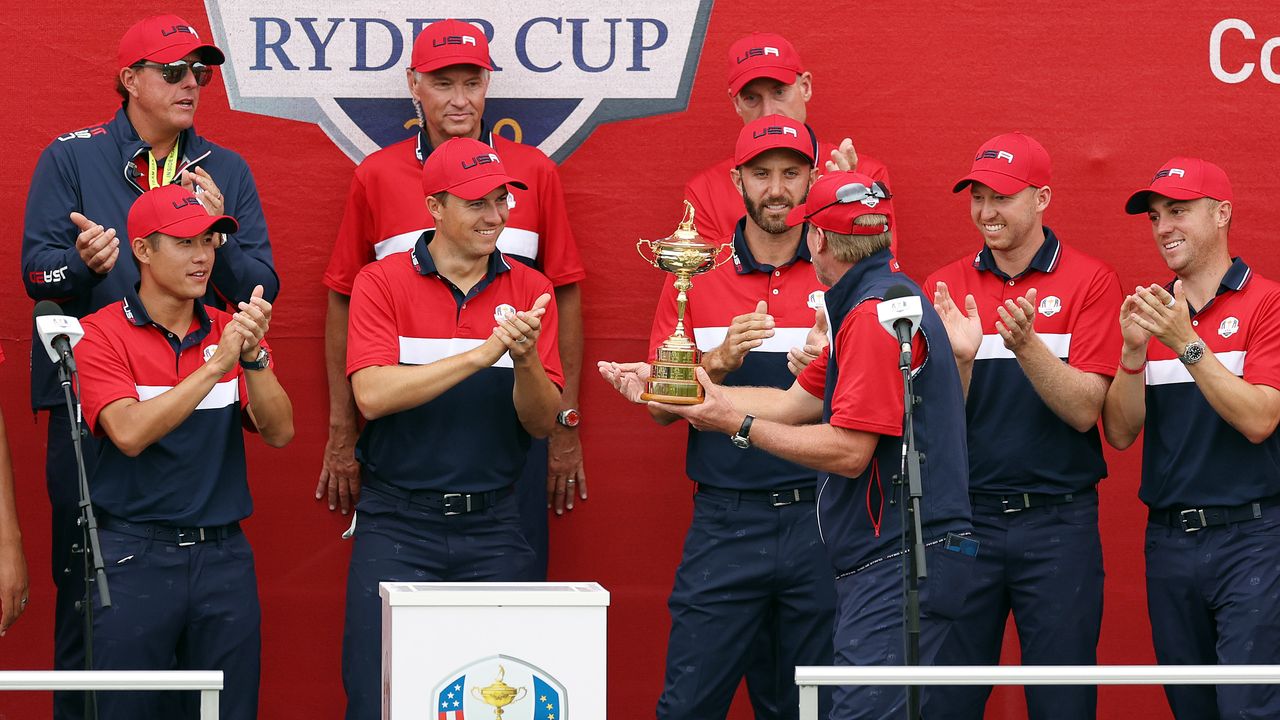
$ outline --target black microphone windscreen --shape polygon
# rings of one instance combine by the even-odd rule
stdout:
[[[908,297],[913,295],[912,291],[906,286],[902,284],[897,284],[889,288],[884,299],[887,301],[905,297]]]
[[[39,317],[53,315],[64,315],[66,314],[58,304],[50,300],[42,300],[35,305],[33,317]]]

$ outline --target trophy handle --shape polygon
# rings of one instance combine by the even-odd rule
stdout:
[[[474,698],[483,701],[483,697],[478,686],[473,686],[471,689],[471,693]]]
[[[527,695],[527,687],[519,687],[517,694],[512,701],[513,703],[522,699]]]
[[[716,268],[733,259],[736,255],[732,241],[723,244],[717,250],[712,268]],[[729,253],[722,259],[720,259],[720,255],[727,249]]]
[[[654,248],[654,242],[641,239],[636,243],[636,250],[645,262],[656,268],[661,269],[656,258],[656,252]],[[654,253],[654,257],[646,256],[641,247],[649,247],[650,253]]]

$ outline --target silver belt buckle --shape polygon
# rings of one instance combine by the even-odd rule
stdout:
[[[445,493],[442,498],[444,516],[454,516],[470,512],[472,508],[471,496],[458,493]],[[464,509],[453,509],[454,501],[465,498]]]
[[[1009,507],[1009,496],[1002,496],[1002,512],[1007,514],[1020,512],[1030,507],[1030,501],[1028,492],[1021,494],[1023,501],[1023,507]]]
[[[197,528],[195,532],[186,532],[180,529],[177,534],[177,545],[180,547],[190,546],[206,540],[205,532],[205,528]],[[193,538],[189,540],[183,539],[188,537]]]
[[[1179,513],[1179,520],[1184,531],[1189,533],[1199,531],[1207,527],[1206,517],[1203,509],[1197,509],[1193,508],[1184,510]],[[1191,518],[1198,519],[1199,523],[1198,527],[1190,527],[1187,521]]]
[[[794,488],[786,492],[776,491],[771,494],[771,505],[774,507],[783,507],[801,501],[799,488]]]

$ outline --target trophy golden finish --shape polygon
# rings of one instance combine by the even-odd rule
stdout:
[[[505,668],[500,665],[497,679],[491,684],[483,688],[473,687],[472,691],[473,697],[480,700],[484,703],[495,708],[495,718],[500,720],[504,712],[503,708],[523,698],[527,693],[527,689],[523,687],[519,688],[514,688],[506,684],[503,680],[505,673]]]
[[[675,331],[657,349],[655,362],[651,363],[651,374],[641,398],[670,404],[692,405],[703,402],[704,391],[696,378],[695,372],[700,363],[701,354],[691,339],[685,334],[684,321],[688,292],[692,286],[692,277],[709,271],[723,264],[734,257],[732,241],[718,246],[704,242],[694,226],[694,207],[685,200],[685,214],[676,231],[669,237],[653,241],[640,240],[635,247],[643,259],[655,267],[676,275],[674,286],[677,291],[677,320]],[[648,247],[652,257],[646,256],[642,247]],[[728,254],[720,258],[726,249]]]

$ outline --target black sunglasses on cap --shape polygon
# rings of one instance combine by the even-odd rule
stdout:
[[[189,69],[197,84],[202,87],[208,85],[213,75],[213,67],[200,62],[189,63],[185,60],[178,60],[170,63],[163,64],[146,61],[142,61],[133,65],[134,68],[150,67],[159,69],[164,80],[169,84],[176,84],[182,81]]]
[[[863,202],[871,198],[872,202],[865,202],[869,207],[873,207],[881,200],[890,200],[892,196],[887,187],[883,183],[876,181],[869,187],[862,183],[848,183],[837,189],[835,195],[835,200],[805,215],[806,220],[823,211],[837,204],[849,204],[857,202]]]

